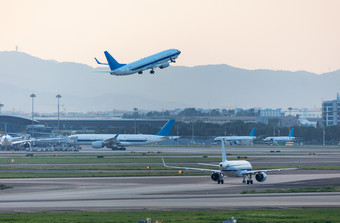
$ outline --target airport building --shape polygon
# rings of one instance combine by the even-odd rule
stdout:
[[[338,92],[336,100],[328,101],[323,101],[322,106],[322,123],[324,126],[328,126],[337,125],[340,123],[340,115],[339,117],[340,109],[340,96]]]
[[[27,118],[19,116],[12,115],[0,114],[0,130],[3,134],[7,129],[7,132],[22,132],[26,131],[26,127],[29,125],[35,125],[39,123],[39,122],[34,120],[32,123],[32,119]]]
[[[153,127],[158,129],[157,131],[169,120],[165,119],[88,119],[86,118],[72,119],[63,118],[59,120],[59,130],[64,133],[71,134],[75,132],[88,133],[94,133],[96,129],[107,130],[111,130],[118,131],[123,134],[128,133],[141,133],[140,130],[143,126]],[[58,119],[54,118],[40,118],[36,120],[38,120],[40,124],[42,124],[54,130],[58,130]]]

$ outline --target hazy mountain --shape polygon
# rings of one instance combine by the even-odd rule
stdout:
[[[213,65],[189,67],[172,66],[163,70],[156,69],[156,74],[152,75],[146,72],[142,75],[135,74],[123,77],[112,76],[108,74],[94,72],[95,69],[87,65],[69,62],[59,63],[53,60],[44,60],[19,52],[0,52],[0,103],[5,104],[4,110],[14,109],[28,112],[31,111],[31,99],[29,95],[34,92],[37,96],[34,109],[38,112],[55,112],[57,104],[56,94],[62,94],[61,102],[67,111],[93,111],[119,109],[131,109],[135,107],[143,109],[167,109],[191,107],[214,108],[231,108],[235,107],[248,108],[255,107],[270,108],[305,107],[312,108],[321,106],[321,100],[333,100],[340,91],[338,84],[340,80],[340,70],[320,75],[303,71],[296,72],[265,70],[248,70],[236,68],[226,65]]]

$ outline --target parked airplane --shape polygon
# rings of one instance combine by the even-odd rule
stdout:
[[[101,65],[109,65],[111,71],[104,71],[106,72],[110,72],[111,75],[117,75],[117,76],[134,74],[135,73],[142,74],[144,70],[151,69],[150,73],[154,75],[154,68],[158,67],[161,69],[167,68],[170,64],[168,61],[176,63],[175,58],[176,60],[182,51],[175,49],[169,49],[155,54],[136,61],[128,64],[119,64],[106,50],[104,53],[106,57],[108,63],[101,63],[95,58],[96,62]]]
[[[291,142],[295,140],[294,133],[294,128],[292,128],[288,136],[284,136],[270,137],[266,137],[264,140],[265,143],[270,144],[274,144],[276,145],[280,143]]]
[[[5,133],[5,134],[1,136],[0,142],[0,146],[1,148],[12,149],[17,149],[21,147],[23,147],[27,148],[31,146],[32,139],[26,139],[22,136],[18,137],[12,137],[12,136]]]
[[[124,146],[145,145],[159,142],[170,139],[169,134],[175,120],[171,119],[166,123],[156,135],[142,134],[77,134],[69,136],[71,138],[76,138],[79,145],[89,144],[94,148],[104,148],[102,147],[112,148],[113,150],[117,150],[124,149]]]
[[[250,136],[219,136],[214,139],[214,141],[219,141],[223,140],[229,144],[229,145],[236,144],[246,144],[248,145],[253,143],[254,139],[256,139],[255,134],[255,128],[253,128],[249,135]]]
[[[249,161],[242,160],[232,161],[228,161],[226,155],[226,150],[224,145],[224,141],[222,139],[221,143],[222,151],[222,161],[219,165],[198,163],[201,165],[205,165],[219,167],[219,170],[207,169],[195,168],[189,167],[167,166],[162,156],[163,165],[166,167],[178,169],[193,170],[212,172],[211,179],[219,184],[224,184],[223,176],[234,177],[243,177],[243,183],[253,184],[252,176],[255,175],[255,179],[259,182],[264,182],[267,177],[266,173],[269,172],[288,170],[294,170],[299,168],[272,169],[266,170],[252,170],[252,166]]]

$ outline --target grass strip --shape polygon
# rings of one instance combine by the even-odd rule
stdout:
[[[18,223],[24,222],[28,223],[39,222],[71,222],[69,223],[78,222],[86,223],[95,222],[133,223],[139,220],[145,220],[150,217],[153,222],[157,220],[164,222],[170,222],[183,223],[192,222],[209,223],[214,222],[219,223],[231,218],[233,215],[238,222],[249,223],[249,222],[256,223],[289,223],[293,222],[297,223],[314,222],[339,222],[339,208],[335,209],[271,209],[249,210],[214,211],[207,211],[203,210],[195,211],[126,211],[104,212],[56,212],[20,213],[4,213],[0,214],[0,222],[5,222]]]

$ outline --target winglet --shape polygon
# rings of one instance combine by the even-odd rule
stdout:
[[[166,165],[163,157],[161,157],[164,167],[167,167],[167,165]]]
[[[169,136],[170,132],[175,121],[174,119],[170,119],[161,129],[156,135],[159,136]]]

